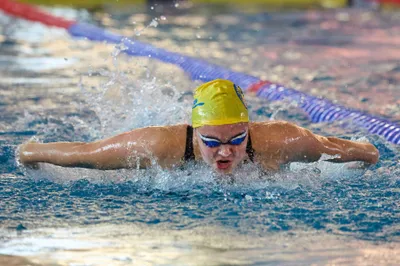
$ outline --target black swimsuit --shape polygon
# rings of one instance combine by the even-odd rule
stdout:
[[[185,162],[189,161],[193,161],[195,158],[193,146],[193,130],[192,126],[188,125],[187,128],[186,146],[185,149],[184,158],[183,158]],[[248,138],[248,140],[246,148],[246,152],[251,162],[254,162],[254,150],[252,147],[251,138],[249,133]]]

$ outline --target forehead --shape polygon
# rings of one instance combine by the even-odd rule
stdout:
[[[232,124],[215,126],[211,126],[207,125],[197,128],[197,129],[200,134],[209,136],[216,137],[222,140],[226,139],[230,139],[230,137],[234,136],[248,129],[248,123],[235,123],[237,124]]]

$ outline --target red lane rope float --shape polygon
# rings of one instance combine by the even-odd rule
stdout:
[[[30,5],[8,0],[0,0],[0,8],[6,13],[10,14],[14,16],[21,17],[27,20],[40,22],[48,26],[60,27],[63,28],[68,29],[72,24],[76,23],[75,21],[63,19],[63,18],[53,16],[42,11]]]
[[[253,93],[257,93],[260,89],[266,85],[268,85],[272,84],[272,83],[268,81],[261,80],[257,82],[252,84],[252,85],[248,87],[246,91],[249,92]]]

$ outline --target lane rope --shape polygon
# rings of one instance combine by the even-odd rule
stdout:
[[[1,0],[0,5],[0,9],[10,15],[20,18],[45,24],[45,25],[63,28],[67,30],[71,36],[85,38],[89,40],[117,44],[123,44],[126,48],[125,53],[132,56],[145,56],[176,65],[180,67],[189,74],[192,80],[208,81],[219,78],[228,79],[239,85],[245,91],[254,93],[259,97],[270,101],[287,100],[297,103],[298,107],[308,114],[311,121],[315,123],[324,122],[330,122],[344,120],[352,122],[354,126],[361,128],[372,134],[376,134],[383,137],[390,142],[400,145],[400,126],[395,123],[383,118],[366,113],[358,110],[335,104],[328,100],[315,97],[282,85],[262,80],[256,77],[246,74],[233,71],[214,64],[211,64],[203,60],[168,51],[164,49],[160,48],[113,33],[96,26],[56,17],[28,4],[24,4],[9,0]]]

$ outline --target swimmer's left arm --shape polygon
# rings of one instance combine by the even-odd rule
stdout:
[[[379,152],[374,145],[364,142],[358,142],[332,137],[326,137],[315,134],[308,130],[294,125],[292,125],[292,129],[288,130],[289,134],[285,137],[286,149],[284,149],[283,159],[285,163],[293,161],[303,161],[310,162],[319,160],[323,154],[332,156],[333,158],[326,160],[333,162],[340,162],[361,161],[370,164],[374,164],[378,162],[379,156]]]

